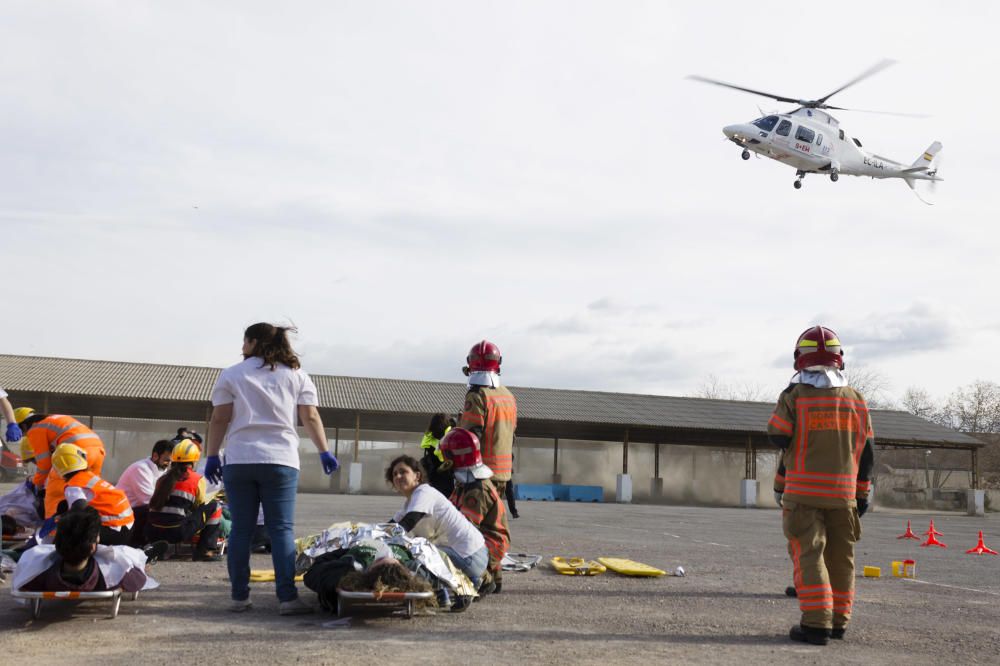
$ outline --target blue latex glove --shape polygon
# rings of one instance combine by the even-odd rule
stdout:
[[[339,468],[339,463],[336,457],[328,451],[324,451],[320,453],[320,458],[323,468],[325,474],[330,475]]]
[[[16,423],[8,423],[6,430],[6,442],[13,443],[19,441],[23,436],[22,431]]]
[[[222,482],[222,464],[219,455],[211,455],[206,458],[205,478],[216,485]]]

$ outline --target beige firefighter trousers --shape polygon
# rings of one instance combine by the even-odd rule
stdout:
[[[802,625],[817,628],[845,628],[850,620],[854,596],[854,545],[861,535],[861,523],[854,503],[845,508],[825,509],[801,504],[786,498],[783,502],[783,530],[788,542],[788,549],[793,565],[795,587],[800,605]]]

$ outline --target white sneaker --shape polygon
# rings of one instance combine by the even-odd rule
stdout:
[[[239,613],[244,612],[252,608],[252,602],[248,599],[243,600],[231,600],[229,608],[230,611]]]
[[[297,615],[310,614],[314,612],[313,608],[301,600],[302,599],[298,597],[293,600],[279,603],[279,615]]]

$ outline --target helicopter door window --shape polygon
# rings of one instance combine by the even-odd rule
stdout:
[[[823,134],[818,134],[816,140],[816,145],[818,146],[822,145],[823,138]]]
[[[782,119],[778,125],[775,131],[778,135],[785,136],[787,137],[789,135],[792,124],[788,119]]]
[[[754,125],[766,132],[773,130],[779,119],[777,116],[766,116],[768,117],[763,117],[753,122]]]
[[[801,141],[805,143],[812,143],[815,138],[815,132],[807,127],[801,125],[797,128],[795,136],[796,140]]]
[[[839,136],[840,140],[845,140],[845,135],[843,130],[841,128],[839,131]]]

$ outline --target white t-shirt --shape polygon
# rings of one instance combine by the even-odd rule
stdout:
[[[4,398],[8,397],[8,395],[6,391],[1,388],[0,389],[0,398]]]
[[[396,514],[394,519],[397,523],[412,511],[427,514],[410,532],[411,536],[424,537],[436,545],[447,545],[454,549],[461,557],[468,557],[485,546],[485,541],[479,530],[461,514],[443,494],[428,484],[421,484],[413,492],[401,511]]]
[[[160,470],[150,458],[145,458],[131,464],[124,471],[115,486],[126,494],[129,502],[132,507],[148,505],[151,497],[155,490],[156,482],[167,470]]]
[[[211,398],[213,406],[233,404],[233,416],[228,428],[224,444],[226,464],[275,464],[299,468],[298,446],[300,441],[295,428],[298,405],[318,405],[316,386],[305,372],[279,364],[273,370],[258,357],[252,357],[222,371],[212,391]]]

